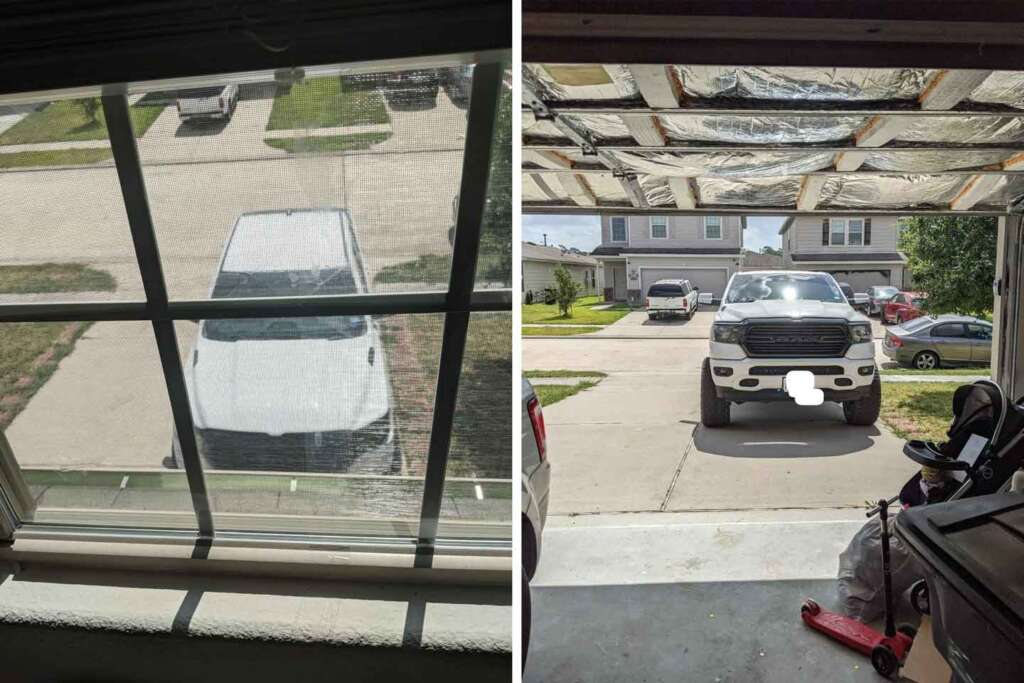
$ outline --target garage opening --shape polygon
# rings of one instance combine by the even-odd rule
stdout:
[[[796,283],[821,272],[852,294],[816,295],[814,306],[786,307],[785,296],[727,296],[690,319],[648,328],[629,312],[604,328],[558,342],[524,340],[524,368],[538,378],[542,397],[545,372],[603,375],[545,409],[552,467],[548,516],[533,582],[533,631],[526,681],[569,670],[590,681],[673,675],[711,680],[831,680],[841,668],[853,681],[875,676],[863,657],[807,629],[798,608],[806,594],[837,610],[840,555],[864,527],[871,502],[894,496],[920,468],[902,450],[909,438],[945,438],[956,387],[984,378],[995,379],[1009,395],[1019,398],[1019,314],[1011,291],[1018,278],[1024,103],[1019,58],[961,64],[938,55],[965,55],[965,44],[913,54],[871,37],[851,17],[815,16],[817,32],[794,5],[773,19],[722,9],[729,19],[682,7],[680,17],[633,7],[629,14],[550,15],[543,7],[527,16],[523,82],[523,213],[596,216],[594,256],[623,259],[631,288],[683,273],[710,258],[701,248],[731,248],[724,278],[759,277],[765,270]],[[923,346],[898,325],[886,325],[871,292],[885,286],[906,292],[924,280],[926,254],[935,255],[921,240],[938,232],[951,241],[966,235],[957,228],[975,220],[989,255],[974,284],[989,294],[986,305],[913,310],[912,301],[886,319],[934,318],[927,326],[963,333],[944,349]],[[817,407],[767,399],[783,390],[783,373],[800,357],[826,401]],[[754,218],[779,217],[772,249],[743,265]],[[842,393],[856,387],[878,386],[880,414],[863,421]],[[704,420],[702,397],[709,392],[729,404],[723,420]],[[973,364],[971,326],[991,339]],[[821,32],[850,39],[832,50],[819,42]],[[846,306],[845,321],[833,330],[829,307]],[[878,20],[877,31],[903,31],[908,24]],[[747,222],[729,242],[728,219]],[[558,626],[571,623],[601,625],[571,633]],[[602,645],[591,655],[579,655],[583,641]],[[942,42],[900,33],[909,43]],[[938,367],[913,362],[941,358]]]

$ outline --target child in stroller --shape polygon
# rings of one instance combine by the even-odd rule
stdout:
[[[1008,483],[1014,472],[1024,465],[1024,408],[1018,403],[1009,403],[999,385],[989,380],[982,380],[957,388],[953,398],[953,421],[947,433],[949,440],[941,444],[921,441],[908,441],[903,453],[923,467],[904,485],[898,498],[903,507],[907,507],[996,493]]]

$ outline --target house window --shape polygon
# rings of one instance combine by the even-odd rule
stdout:
[[[50,98],[9,130],[29,137],[43,121],[73,130],[84,116],[98,115],[91,130],[110,139],[97,163],[87,169],[54,166],[47,182],[26,185],[23,207],[3,212],[4,232],[16,236],[0,255],[0,280],[15,285],[0,292],[0,541],[77,525],[93,539],[120,525],[153,539],[230,534],[241,544],[259,547],[272,538],[331,537],[321,547],[337,547],[353,536],[379,538],[381,547],[432,549],[436,538],[512,556],[512,317],[511,254],[511,93],[507,68],[494,56],[464,71],[461,57],[429,74],[434,81],[451,78],[469,111],[438,124],[432,114],[402,113],[404,131],[386,125],[363,141],[374,157],[368,175],[382,162],[404,172],[381,174],[361,192],[343,192],[337,174],[309,174],[309,158],[334,163],[339,148],[324,132],[346,117],[338,90],[358,93],[358,115],[387,123],[392,99],[408,98],[422,71],[355,74],[325,66],[290,88],[275,87],[275,71],[245,74],[268,93],[269,126],[231,139],[234,150],[212,163],[184,161],[171,143],[139,158],[135,140],[159,119],[196,135],[187,112],[227,117],[247,112],[229,78],[204,81],[174,97],[171,82],[136,84],[138,98],[92,90]],[[451,242],[428,226],[398,235],[379,207],[415,189],[415,212],[441,217],[456,208]],[[447,266],[409,293],[412,268],[426,256]],[[436,136],[465,149],[434,153]],[[8,292],[35,292],[31,307]],[[312,121],[325,123],[318,137],[302,129]],[[404,135],[407,149],[388,151]]]
[[[665,239],[668,237],[667,230],[667,217],[650,217],[650,235],[651,239]]]
[[[830,219],[830,246],[845,246],[846,242],[846,222],[842,219]]]
[[[861,219],[848,219],[847,245],[852,246],[863,246],[864,240],[864,221]]]
[[[627,242],[627,225],[625,217],[611,217],[611,241],[616,242]]]
[[[718,240],[722,239],[722,219],[718,216],[706,216],[704,219],[704,239],[713,240]]]

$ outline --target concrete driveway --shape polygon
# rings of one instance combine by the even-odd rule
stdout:
[[[708,345],[705,339],[597,340],[523,340],[525,369],[596,369],[610,374],[597,387],[544,409],[552,467],[551,514],[564,515],[612,512],[859,507],[866,501],[893,494],[917,468],[902,453],[903,442],[880,423],[871,427],[847,426],[836,403],[806,408],[787,403],[734,405],[732,427],[714,430],[699,426],[699,372]]]

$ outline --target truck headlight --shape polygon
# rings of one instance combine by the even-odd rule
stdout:
[[[853,323],[849,325],[849,336],[852,343],[860,343],[872,341],[872,329],[870,323]]]
[[[736,344],[740,343],[741,329],[740,325],[716,323],[712,327],[712,340],[721,343]]]

